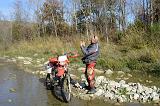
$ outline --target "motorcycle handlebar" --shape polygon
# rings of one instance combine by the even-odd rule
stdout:
[[[77,58],[79,56],[78,52],[68,52],[67,54],[68,58]]]
[[[74,51],[70,52],[64,53],[65,56],[66,54],[68,58],[77,58],[79,55],[77,51]],[[53,54],[58,53],[56,51],[53,50],[51,51]]]

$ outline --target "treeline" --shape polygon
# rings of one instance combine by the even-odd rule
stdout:
[[[109,40],[117,42],[132,30],[135,28],[144,30],[149,36],[153,34],[154,37],[158,35],[159,26],[160,18],[160,0],[27,0],[25,7],[21,0],[17,0],[13,3],[12,16],[11,29],[12,41],[27,40],[31,40],[38,36],[38,37],[53,36],[59,37],[74,36],[84,36],[88,37],[95,33],[99,35],[108,42]]]

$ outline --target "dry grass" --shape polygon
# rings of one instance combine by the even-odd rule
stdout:
[[[132,42],[129,46],[129,42],[126,41],[128,40],[124,40],[124,44],[118,45],[113,44],[113,43],[108,44],[105,42],[100,41],[100,56],[97,63],[98,68],[108,69],[109,68],[115,70],[119,70],[123,71],[128,70],[139,70],[141,71],[150,70],[150,67],[153,66],[159,62],[160,58],[160,50],[156,48],[152,47],[150,47],[142,43],[141,47],[136,48],[134,45],[136,43]],[[50,57],[58,54],[62,54],[66,52],[73,51],[77,51],[81,54],[80,46],[80,42],[81,38],[79,37],[74,37],[61,38],[51,37],[47,37],[43,38],[41,37],[39,38],[35,38],[34,40],[30,41],[22,41],[15,43],[9,47],[6,51],[0,52],[2,56],[2,54],[8,55],[13,57],[14,56],[28,56],[33,57],[34,54],[40,54],[38,55],[39,57],[37,58],[44,58],[48,59]],[[75,62],[77,63],[81,63],[81,59],[82,55],[78,59],[79,62]],[[130,38],[134,40],[134,36]],[[88,43],[90,41],[86,40],[87,44]],[[54,53],[51,52],[54,51]],[[139,35],[134,35],[137,36]],[[128,39],[129,39],[129,38],[125,38]]]

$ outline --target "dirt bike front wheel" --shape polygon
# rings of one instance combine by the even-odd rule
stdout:
[[[64,78],[62,80],[62,96],[65,102],[69,102],[71,99],[71,88],[70,81],[71,79],[69,74],[66,74]]]
[[[45,85],[47,90],[51,90],[52,86],[52,81],[50,77],[51,77],[50,74],[47,74],[45,81]]]

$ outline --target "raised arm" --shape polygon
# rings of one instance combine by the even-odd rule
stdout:
[[[97,52],[99,48],[98,49],[98,44],[94,44],[93,46],[90,46],[86,48],[87,47],[81,46],[81,49],[84,55],[87,56],[91,55]]]

